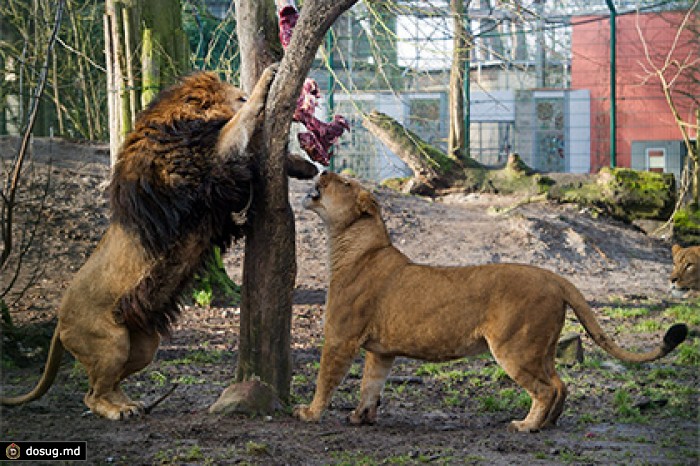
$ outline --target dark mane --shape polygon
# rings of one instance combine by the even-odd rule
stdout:
[[[114,316],[130,328],[166,334],[179,313],[178,299],[194,275],[211,255],[214,245],[226,250],[232,240],[244,236],[243,226],[234,224],[230,213],[240,211],[250,202],[252,173],[247,158],[222,158],[216,155],[215,149],[220,131],[233,115],[220,88],[223,84],[207,73],[187,77],[182,83],[161,93],[139,117],[134,130],[126,139],[114,169],[110,186],[111,220],[136,236],[153,263],[142,279],[120,299]]]

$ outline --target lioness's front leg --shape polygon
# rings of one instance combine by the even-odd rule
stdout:
[[[376,421],[381,392],[388,377],[394,360],[394,356],[383,356],[367,350],[365,358],[365,363],[361,387],[361,396],[357,407],[350,415],[348,419],[352,424],[372,424]]]
[[[303,405],[297,406],[294,410],[294,416],[305,421],[318,421],[329,403],[332,395],[345,376],[349,369],[355,356],[359,349],[359,345],[355,342],[341,342],[333,344],[328,341],[323,346],[319,372],[314,397],[309,406]]]
[[[263,72],[251,94],[246,102],[235,115],[231,118],[221,130],[216,149],[219,156],[225,157],[240,154],[244,152],[260,122],[260,117],[264,110],[269,90],[278,69],[278,64],[274,64],[267,67]]]

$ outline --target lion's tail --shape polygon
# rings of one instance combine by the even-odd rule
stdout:
[[[13,406],[23,404],[39,398],[45,394],[53,383],[57,375],[64,352],[64,348],[59,336],[58,330],[56,330],[53,335],[44,371],[40,380],[34,389],[25,395],[14,397],[0,397],[0,404],[8,406]]]
[[[574,285],[562,278],[560,281],[565,292],[565,299],[574,312],[586,331],[599,346],[611,355],[623,361],[630,362],[649,362],[665,356],[685,340],[689,328],[684,324],[675,324],[668,329],[660,345],[648,352],[638,353],[628,351],[620,347],[612,339],[601,327],[592,310],[583,296]]]

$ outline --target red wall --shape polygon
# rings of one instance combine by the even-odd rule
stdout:
[[[655,140],[682,140],[681,133],[676,124],[663,93],[658,76],[650,76],[643,66],[650,70],[638,28],[642,31],[651,57],[657,67],[661,67],[672,49],[672,45],[683,18],[683,13],[676,12],[633,14],[617,16],[617,166],[630,167],[632,141]],[[608,17],[574,17],[572,21],[572,89],[589,89],[591,98],[591,172],[597,172],[601,167],[609,165],[610,135],[610,26]],[[673,86],[673,95],[682,118],[687,122],[695,122],[694,110],[698,107],[684,93],[700,98],[699,71],[700,61],[696,61],[691,71],[684,71]],[[671,55],[680,62],[688,63],[700,59],[700,42],[696,34],[686,28]],[[671,66],[664,75],[669,79],[676,74],[678,68]]]

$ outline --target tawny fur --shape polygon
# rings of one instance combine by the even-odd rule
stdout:
[[[142,412],[142,405],[129,399],[118,386],[124,378],[148,365],[156,352],[162,334],[167,334],[179,311],[178,299],[195,273],[211,255],[214,246],[225,249],[233,239],[243,235],[243,227],[232,220],[232,214],[249,206],[253,177],[247,145],[261,124],[268,91],[275,74],[274,67],[269,67],[263,74],[248,100],[242,91],[209,73],[195,73],[162,93],[139,117],[121,149],[110,186],[111,223],[96,249],[74,278],[58,310],[58,321],[44,374],[36,387],[24,396],[0,399],[3,405],[17,405],[39,398],[48,390],[56,375],[64,348],[71,352],[85,367],[89,380],[89,389],[83,400],[93,413],[112,419],[125,418]]]
[[[528,265],[500,264],[460,267],[437,267],[415,264],[392,245],[376,199],[356,182],[331,173],[323,173],[318,177],[315,187],[304,200],[304,206],[318,213],[326,227],[329,238],[330,278],[324,328],[325,339],[314,398],[310,405],[297,407],[294,414],[304,421],[318,421],[359,350],[365,348],[366,356],[359,404],[348,419],[354,424],[371,423],[376,420],[380,394],[395,357],[403,356],[432,361],[443,361],[490,351],[509,376],[526,390],[532,399],[530,411],[524,420],[511,422],[510,428],[519,431],[535,431],[555,423],[562,412],[567,391],[555,368],[555,354],[567,307],[571,307],[593,340],[610,354],[625,361],[642,362],[660,358],[677,346],[686,337],[687,327],[681,324],[671,328],[660,345],[647,353],[636,354],[622,349],[603,331],[581,293],[567,280],[549,271]]]
[[[675,244],[672,248],[673,262],[673,268],[670,277],[671,294],[681,297],[695,297],[700,296],[700,246],[693,246],[685,248]]]

